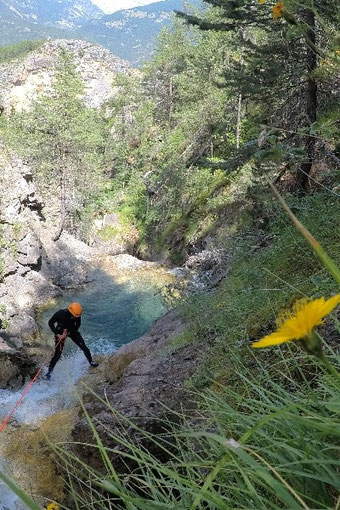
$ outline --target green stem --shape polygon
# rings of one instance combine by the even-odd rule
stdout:
[[[340,382],[340,374],[338,370],[335,367],[325,356],[323,352],[322,352],[316,357],[322,362],[325,367],[331,374],[335,376],[338,381]]]
[[[229,452],[227,452],[217,463],[212,471],[210,472],[205,481],[204,484],[199,493],[196,497],[190,509],[190,510],[194,510],[199,506],[201,501],[204,497],[204,495],[207,491],[220,471],[221,471],[230,458],[231,457]]]

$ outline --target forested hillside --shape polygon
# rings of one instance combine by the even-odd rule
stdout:
[[[113,77],[114,95],[97,107],[84,104],[84,83],[68,51],[61,50],[52,85],[25,109],[4,108],[0,120],[0,139],[7,150],[20,154],[33,169],[56,239],[66,230],[90,245],[95,238],[122,243],[130,253],[142,258],[195,271],[199,284],[178,284],[176,291],[178,312],[186,326],[162,355],[200,352],[200,361],[185,386],[188,396],[144,429],[115,412],[104,391],[98,386],[99,400],[89,392],[85,413],[89,426],[80,425],[86,446],[56,446],[69,492],[70,508],[185,509],[339,509],[339,323],[335,308],[339,304],[340,176],[339,106],[340,62],[339,8],[336,0],[270,2],[266,0],[206,0],[204,9],[195,16],[180,12],[160,35],[155,54],[140,72],[122,72]],[[115,222],[105,226],[99,220],[114,214]],[[119,427],[110,428],[110,416],[121,419]],[[12,58],[14,52],[9,48],[1,60]]]

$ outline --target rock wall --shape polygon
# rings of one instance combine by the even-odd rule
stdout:
[[[57,243],[52,242],[52,235],[42,214],[43,204],[35,186],[30,168],[19,158],[7,152],[3,149],[0,158],[0,354],[2,369],[0,373],[0,388],[14,387],[21,383],[31,374],[34,367],[33,356],[40,356],[45,348],[40,343],[38,326],[35,321],[35,309],[46,304],[52,299],[61,294],[63,288],[78,287],[86,281],[88,265],[87,260],[92,257],[90,248],[65,233]],[[21,374],[19,381],[16,375]],[[78,269],[74,271],[75,264]]]
[[[88,107],[98,108],[106,101],[115,95],[118,89],[114,84],[117,73],[130,74],[132,71],[127,62],[120,59],[108,50],[98,45],[84,41],[59,39],[47,42],[40,48],[29,54],[24,60],[0,65],[0,81],[2,88],[2,101],[4,109],[8,111],[13,108],[18,111],[27,110],[32,102],[41,94],[51,92],[55,75],[55,66],[57,62],[60,48],[66,49],[72,56],[77,69],[84,81],[85,87],[84,102]]]

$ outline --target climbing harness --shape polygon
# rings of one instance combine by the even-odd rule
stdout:
[[[11,411],[0,426],[0,432],[2,432],[9,421],[25,396],[39,376],[43,369],[50,359],[50,355],[43,363],[38,371],[23,392]],[[59,339],[56,345],[55,344],[55,349],[57,349],[59,345],[63,348],[68,333],[69,332],[65,329]]]

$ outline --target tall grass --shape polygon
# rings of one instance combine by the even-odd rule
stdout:
[[[88,414],[84,411],[94,436],[94,442],[83,447],[99,449],[102,460],[102,468],[95,470],[81,460],[65,445],[55,445],[67,477],[67,484],[73,495],[75,508],[102,509],[192,509],[325,509],[336,508],[340,486],[339,468],[340,410],[339,387],[332,377],[324,373],[312,358],[308,358],[313,375],[308,382],[298,360],[293,355],[288,360],[282,352],[280,374],[282,381],[274,381],[269,370],[263,369],[261,380],[243,365],[238,352],[231,352],[235,362],[235,373],[239,379],[238,388],[233,389],[215,383],[211,389],[199,395],[202,407],[190,416],[180,414],[175,416],[174,422],[182,421],[181,428],[169,421],[163,424],[168,432],[158,438],[141,430],[121,415],[123,429],[133,428],[162,455],[154,456],[142,445],[143,441],[134,442],[115,430],[106,429],[115,447],[107,448],[99,437],[95,426]],[[126,469],[118,473],[114,468],[116,455],[126,463]],[[110,403],[101,401],[117,418],[117,412]],[[292,373],[300,374],[302,383],[291,377]],[[329,352],[329,356],[338,364],[335,353]],[[260,363],[254,356],[254,363]]]
[[[252,352],[244,341],[240,343],[241,336],[258,335],[268,322],[268,311],[274,315],[290,294],[320,293],[320,286],[330,292],[336,288],[323,271],[315,290],[315,272],[320,270],[319,264],[290,231],[282,236],[282,230],[279,240],[255,258],[245,272],[240,264],[237,273],[232,274],[216,295],[198,299],[191,311],[196,320],[196,334],[216,335],[217,346],[207,365],[215,377],[211,381],[206,373],[205,389],[192,395],[201,406],[191,416],[178,414],[174,422],[162,423],[167,432],[163,437],[155,437],[139,429],[139,436],[148,440],[161,455],[153,455],[139,441],[135,443],[114,430],[106,430],[116,447],[108,448],[103,445],[89,416],[85,413],[95,438],[95,443],[84,447],[99,449],[103,461],[102,470],[93,470],[62,445],[56,447],[68,474],[70,487],[77,502],[83,508],[184,509],[338,509],[340,505],[340,448],[340,380],[329,375],[318,359],[307,355],[295,345],[286,345],[268,356]],[[277,288],[276,300],[259,299],[259,291],[275,290],[272,286],[274,282],[282,282],[285,289]],[[321,211],[325,206],[319,199],[314,227],[323,227],[323,237],[329,220],[322,221]],[[291,272],[292,266],[297,268],[297,285],[285,281],[284,274]],[[339,357],[330,346],[325,346],[328,357],[338,369]],[[116,455],[125,460],[126,468],[117,473],[113,467]],[[123,430],[137,427],[121,415]],[[263,268],[273,280],[268,288],[263,279]],[[339,331],[339,323],[335,318],[333,326],[328,325],[328,331]],[[117,412],[109,402],[101,402],[117,417]],[[286,248],[286,255],[278,259],[280,245]],[[333,239],[329,247],[332,254],[337,241]],[[229,335],[223,335],[223,327],[229,328]],[[292,253],[296,259],[287,267]],[[223,296],[225,300],[217,307],[217,303]],[[82,495],[81,504],[77,498],[80,491]]]

